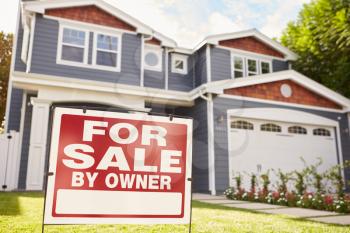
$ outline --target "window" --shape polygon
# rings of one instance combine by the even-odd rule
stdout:
[[[231,123],[231,128],[239,129],[252,130],[254,129],[253,124],[249,122],[240,120],[236,121],[235,121]]]
[[[187,69],[188,65],[187,63],[188,61],[188,56],[177,54],[172,54],[171,58],[172,64],[172,72],[174,73],[187,74],[188,68]]]
[[[288,132],[292,134],[307,134],[307,130],[304,128],[300,126],[292,126],[288,128]]]
[[[115,70],[119,71],[120,69],[120,61],[121,63],[120,56],[121,52],[120,51],[121,46],[120,35],[109,35],[101,33],[95,33],[94,41],[93,60],[93,65],[102,68]]]
[[[76,63],[87,64],[88,44],[88,32],[83,30],[79,30],[67,27],[61,27],[60,32],[58,48],[57,53],[58,51],[58,62],[63,63]]]
[[[242,57],[234,56],[233,59],[233,68],[234,66],[233,73],[233,77],[236,78],[240,78],[244,76],[244,64],[243,59]]]
[[[253,76],[258,74],[257,61],[258,60],[251,59],[247,59],[247,72],[248,76]]]
[[[319,129],[314,129],[313,131],[313,135],[318,136],[331,136],[331,132],[329,130],[322,128],[317,128]]]
[[[262,124],[261,127],[261,131],[274,132],[281,132],[281,127],[278,125],[272,123],[268,123],[266,124]]]
[[[162,71],[162,54],[163,52],[161,48],[157,46],[146,45],[144,51],[144,68],[148,70],[158,71]]]
[[[260,73],[262,74],[271,73],[271,62],[264,61],[260,61]]]

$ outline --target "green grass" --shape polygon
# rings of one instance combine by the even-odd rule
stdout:
[[[343,233],[350,232],[350,227],[318,223],[310,221],[290,218],[286,216],[264,214],[251,211],[228,208],[210,204],[206,204],[195,201],[193,203],[193,224],[192,232],[213,232],[217,233],[230,232],[257,232],[261,233],[268,232],[316,232]],[[43,200],[43,195],[40,193],[0,193],[0,233],[17,232],[41,232],[41,227]],[[126,232],[137,233],[152,232],[156,233],[175,232],[188,232],[187,225],[160,225],[150,226],[128,225],[84,225],[82,226],[45,226],[45,232],[79,232],[88,233],[113,232],[122,233]]]

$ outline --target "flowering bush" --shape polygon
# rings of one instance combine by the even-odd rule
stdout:
[[[269,190],[270,180],[268,172],[257,176],[253,174],[250,174],[250,191],[245,191],[241,186],[243,177],[239,174],[234,177],[236,183],[236,187],[230,187],[223,193],[227,198],[235,200],[241,200],[259,202],[286,206],[316,209],[321,210],[333,211],[341,213],[350,213],[350,194],[345,194],[344,191],[345,183],[341,174],[340,171],[345,167],[335,166],[323,173],[319,173],[317,168],[320,164],[320,162],[315,165],[306,167],[302,172],[293,171],[295,184],[295,191],[288,191],[287,186],[288,180],[292,180],[291,173],[283,173],[279,170],[276,174],[278,178],[277,190]],[[335,193],[326,193],[322,180],[328,179],[335,189]],[[312,187],[315,192],[306,192],[307,189],[307,185],[312,185]],[[310,182],[305,182],[305,179],[308,175],[314,179]],[[261,188],[257,184],[257,178],[262,179]],[[350,162],[345,162],[346,166],[350,168]]]

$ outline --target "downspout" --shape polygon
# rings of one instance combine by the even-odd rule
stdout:
[[[150,37],[145,37],[143,34],[141,37],[141,53],[140,70],[140,86],[143,87],[144,87],[144,54],[145,42],[153,39],[153,35],[149,36]]]
[[[168,83],[169,77],[169,54],[175,51],[176,50],[172,49],[165,48],[165,90],[168,90],[169,81]]]
[[[209,189],[211,193],[211,195],[216,195],[215,180],[215,160],[214,153],[215,155],[214,146],[214,126],[213,107],[212,94],[208,92],[208,96],[204,95],[202,90],[200,90],[199,93],[200,98],[204,99],[207,103],[207,115],[208,135],[208,161],[209,185]]]

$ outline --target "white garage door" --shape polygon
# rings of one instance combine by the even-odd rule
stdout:
[[[231,122],[230,137],[230,165],[231,175],[238,172],[242,174],[251,173],[259,174],[268,170],[274,169],[276,170],[280,169],[286,172],[296,170],[300,170],[304,168],[304,164],[300,158],[301,157],[305,160],[308,165],[315,164],[320,156],[323,162],[320,168],[320,172],[332,166],[337,164],[337,151],[335,133],[335,128],[322,126],[303,124],[296,124],[285,122],[260,120],[245,118],[232,118]],[[249,178],[245,178],[243,182],[244,188],[249,188]],[[276,181],[272,171],[270,172],[272,181]],[[231,180],[231,186],[235,183]]]

